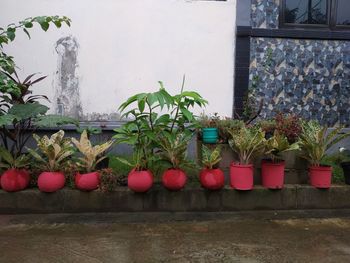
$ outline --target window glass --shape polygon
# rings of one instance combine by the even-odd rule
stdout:
[[[284,10],[285,23],[302,24],[327,24],[327,0],[285,0],[285,12]],[[350,2],[349,0],[344,0],[343,2]]]
[[[337,12],[337,16],[336,21],[337,25],[350,25],[350,0],[338,0]]]

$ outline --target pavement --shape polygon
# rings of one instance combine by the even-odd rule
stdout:
[[[302,212],[289,213],[285,212],[260,212],[256,211],[249,213],[205,213],[201,214],[161,213],[97,214],[62,214],[40,215],[0,215],[0,262],[31,262],[62,262],[66,263],[73,262],[95,263],[100,262],[277,262],[350,262],[350,218],[348,214],[339,216],[335,215],[328,211],[320,211],[309,214]]]

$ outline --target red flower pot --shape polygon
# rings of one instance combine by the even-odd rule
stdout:
[[[279,189],[283,188],[284,182],[284,177],[285,163],[284,161],[276,163],[274,163],[270,161],[263,160],[261,166],[262,185],[267,188],[272,189]]]
[[[221,189],[224,185],[224,174],[222,170],[220,169],[203,169],[200,173],[200,180],[202,187],[207,188],[205,189],[216,190]]]
[[[65,177],[63,173],[59,172],[44,172],[40,174],[38,178],[38,187],[40,191],[45,192],[54,192],[64,187],[65,183]]]
[[[90,173],[83,174],[77,173],[75,176],[75,183],[76,187],[80,190],[87,191],[91,191],[97,189],[100,183],[100,174],[97,172],[92,172]]]
[[[310,169],[309,170],[310,184],[315,187],[318,188],[330,188],[331,184],[332,171],[332,167],[330,166],[312,166],[308,168]]]
[[[128,187],[135,192],[146,192],[152,187],[153,183],[153,175],[151,171],[147,170],[139,171],[137,171],[134,169],[129,173],[128,178]]]
[[[30,181],[30,177],[29,172],[23,169],[13,169],[15,168],[7,170],[3,173],[0,179],[0,181],[2,189],[8,192],[13,192],[22,190],[28,187]]]
[[[232,188],[239,190],[252,190],[253,188],[253,166],[252,164],[244,165],[232,163],[230,166],[230,184]]]
[[[187,177],[185,173],[185,172],[180,169],[168,169],[163,173],[162,180],[164,187],[170,190],[176,191],[182,189],[185,185],[187,181]]]

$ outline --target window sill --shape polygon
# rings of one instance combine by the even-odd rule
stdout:
[[[253,28],[246,26],[237,26],[237,36],[265,37],[276,38],[284,38],[301,39],[338,40],[350,40],[350,31],[340,30],[335,31],[324,28],[312,29],[292,28],[267,29]]]

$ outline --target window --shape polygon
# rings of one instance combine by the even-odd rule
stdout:
[[[281,22],[281,26],[288,27],[316,27],[330,29],[346,28],[350,29],[350,0],[281,0],[281,11],[280,16]]]

